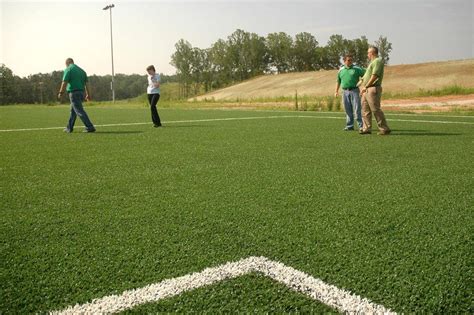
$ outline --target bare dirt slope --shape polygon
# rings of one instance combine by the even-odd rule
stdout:
[[[297,89],[299,95],[318,96],[325,96],[332,95],[335,87],[337,70],[322,71],[261,76],[238,84],[197,97],[197,100],[211,99],[222,100],[272,98],[286,96],[294,96]],[[467,87],[474,87],[474,59],[467,60],[436,62],[417,64],[386,66],[384,80],[384,91],[398,94],[418,91],[420,89],[438,89],[452,85],[457,85]]]

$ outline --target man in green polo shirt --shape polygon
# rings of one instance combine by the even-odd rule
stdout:
[[[66,61],[66,69],[64,70],[63,79],[60,90],[57,97],[60,98],[66,89],[70,98],[71,108],[70,116],[67,127],[63,131],[68,133],[72,133],[77,115],[81,119],[85,127],[84,132],[95,132],[96,130],[84,109],[82,103],[84,96],[86,100],[90,100],[90,96],[88,84],[88,80],[86,72],[75,64],[72,58],[68,58]]]
[[[346,114],[346,125],[343,131],[349,131],[354,130],[354,110],[356,113],[356,117],[360,131],[362,129],[362,125],[360,93],[358,86],[358,83],[361,77],[365,74],[365,70],[363,68],[353,65],[353,56],[347,53],[344,57],[344,66],[338,71],[335,95],[337,98],[339,95],[339,88],[342,87],[343,91],[343,102]]]
[[[371,62],[370,63],[363,78],[362,84],[363,88],[361,91],[362,101],[363,129],[359,133],[363,135],[371,133],[372,121],[372,113],[374,114],[379,130],[379,135],[388,135],[391,131],[387,124],[386,119],[381,107],[382,84],[384,72],[384,63],[382,59],[378,57],[378,47],[370,47],[368,50],[368,57]]]

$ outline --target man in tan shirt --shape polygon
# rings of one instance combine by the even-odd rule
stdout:
[[[361,94],[362,98],[362,106],[363,128],[359,133],[363,135],[367,134],[371,134],[372,120],[372,113],[374,114],[379,130],[379,135],[388,135],[391,131],[387,124],[385,116],[381,108],[382,83],[384,72],[384,63],[382,59],[378,57],[378,47],[370,47],[368,50],[368,57],[371,62],[368,67],[363,78]]]

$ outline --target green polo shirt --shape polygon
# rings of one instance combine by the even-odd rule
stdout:
[[[372,75],[373,74],[377,75],[377,79],[376,80],[373,84],[373,86],[381,86],[383,78],[384,72],[384,64],[383,60],[379,57],[379,58],[374,59],[369,65],[363,78],[363,86],[366,86],[370,79]]]
[[[66,87],[67,92],[77,91],[78,90],[82,90],[82,92],[85,88],[85,85],[88,80],[86,72],[75,64],[70,64],[64,71],[63,77],[63,81],[67,82],[67,89]]]
[[[363,68],[353,65],[349,67],[345,66],[340,69],[337,76],[337,82],[341,85],[342,89],[351,89],[357,87],[360,77],[364,76],[365,71]]]

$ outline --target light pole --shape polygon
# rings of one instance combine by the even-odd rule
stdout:
[[[114,4],[110,4],[103,8],[103,10],[109,10],[110,14],[110,27],[111,47],[111,51],[112,71],[112,79],[111,83],[112,97],[113,102],[115,102],[115,98],[114,79],[114,68],[113,49],[113,45],[112,26],[112,8],[114,8]]]

